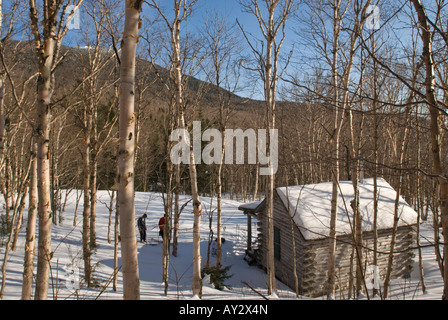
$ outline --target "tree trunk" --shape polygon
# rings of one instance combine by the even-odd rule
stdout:
[[[35,240],[36,218],[36,213],[38,201],[37,188],[37,157],[36,153],[37,149],[37,144],[33,140],[31,154],[31,159],[32,163],[30,173],[29,201],[28,216],[26,231],[25,253],[24,262],[24,267],[22,289],[22,300],[30,300],[32,287],[34,266]]]
[[[389,294],[389,286],[392,273],[392,267],[394,255],[394,251],[396,242],[396,236],[398,224],[400,217],[400,211],[399,205],[400,199],[400,195],[403,185],[403,176],[401,172],[400,173],[399,180],[397,190],[396,189],[397,194],[395,199],[394,210],[394,219],[391,237],[390,248],[390,252],[388,257],[388,261],[386,273],[384,283],[384,293],[383,295],[384,299],[387,299]],[[407,138],[408,128],[405,128],[404,136],[402,140],[402,144],[400,149],[399,162],[400,169],[402,169],[402,165],[404,160],[406,142]]]
[[[225,144],[226,146],[225,134],[222,138],[221,160],[218,165],[217,182],[217,241],[216,264],[216,268],[219,269],[222,267],[222,232],[222,181],[223,165],[225,157]],[[225,129],[224,108],[224,104],[222,100],[221,94],[219,92],[219,100],[221,100],[220,107],[220,127],[222,133]],[[219,85],[219,80],[217,82]]]
[[[5,137],[5,118],[4,101],[5,83],[4,83],[6,75],[3,69],[4,68],[0,68],[0,159],[2,159],[3,155],[5,140],[4,135]],[[3,16],[3,7],[2,0],[0,0],[0,34],[2,34]],[[0,49],[3,51],[3,48]]]
[[[120,72],[120,91],[119,138],[120,144],[118,154],[119,175],[118,180],[118,198],[120,214],[120,228],[122,259],[124,300],[136,300],[140,299],[139,275],[137,253],[137,243],[135,219],[134,194],[134,168],[135,134],[134,93],[136,53],[140,23],[140,13],[143,1],[139,0],[126,0],[125,19],[125,24],[122,43],[122,50]]]
[[[92,118],[91,111],[87,106],[85,112],[84,135],[84,143],[83,166],[83,216],[82,239],[83,250],[84,270],[84,277],[86,282],[89,287],[92,279],[92,270],[90,260],[91,256],[90,243],[90,140],[91,136]]]
[[[35,297],[36,300],[45,300],[48,296],[49,275],[50,271],[50,264],[52,256],[51,243],[51,225],[52,213],[51,209],[50,170],[50,154],[49,150],[50,138],[51,108],[51,100],[54,84],[52,80],[57,57],[62,40],[67,30],[67,26],[62,25],[63,21],[58,21],[60,9],[62,8],[62,2],[53,0],[49,1],[44,1],[42,8],[43,12],[38,12],[35,0],[29,0],[31,32],[34,38],[36,53],[38,60],[38,68],[39,74],[37,82],[37,112],[34,127],[34,135],[37,139],[37,163],[38,197],[39,233],[38,242],[38,256]],[[83,0],[76,0],[75,8],[79,8]],[[69,14],[73,16],[74,10]],[[40,27],[44,28],[41,33]],[[38,20],[42,17],[42,21]]]
[[[200,200],[198,195],[197,182],[197,177],[196,166],[194,163],[194,154],[191,149],[190,156],[190,163],[189,167],[190,171],[191,186],[193,202],[193,212],[194,216],[193,233],[193,283],[192,285],[193,295],[197,295],[198,297],[202,297],[202,287],[201,266],[200,243],[200,223],[202,215],[202,204]]]
[[[46,300],[48,296],[49,277],[50,269],[50,262],[52,257],[51,242],[51,228],[52,220],[51,203],[49,149],[51,111],[51,97],[52,93],[51,84],[51,70],[53,62],[54,52],[54,42],[53,37],[49,36],[46,40],[43,48],[46,59],[41,60],[39,68],[40,73],[37,86],[37,115],[35,127],[35,133],[38,138],[37,156],[38,176],[38,213],[39,217],[38,256],[35,298],[37,300]]]
[[[334,3],[333,30],[333,52],[332,69],[333,101],[335,113],[333,137],[329,138],[333,140],[333,148],[335,160],[334,164],[332,192],[330,218],[329,245],[328,270],[327,283],[328,281],[327,296],[328,299],[332,299],[335,294],[335,263],[336,241],[336,229],[338,200],[338,183],[340,174],[339,161],[339,143],[342,124],[344,117],[343,115],[339,120],[339,97],[338,74],[337,70],[338,60],[339,34],[342,22],[340,18],[340,8],[341,2],[338,0]]]
[[[216,264],[216,268],[219,269],[222,267],[222,238],[221,240],[222,233],[221,228],[222,230],[222,175],[224,152],[224,146],[222,152],[222,157],[221,162],[218,166],[217,189],[217,241]],[[225,141],[222,145],[225,146]],[[225,138],[223,136],[223,141]]]
[[[173,226],[173,242],[172,253],[174,257],[177,257],[178,245],[179,222],[180,216],[179,200],[180,180],[180,164],[174,166],[175,185],[174,188],[174,203]]]
[[[438,103],[435,91],[435,81],[434,62],[432,50],[432,35],[429,28],[427,14],[420,0],[411,0],[416,10],[421,31],[420,34],[423,44],[423,58],[426,68],[426,77],[425,81],[426,93],[426,99],[428,104],[430,115],[430,130],[432,146],[433,162],[434,174],[438,176],[440,208],[440,215],[442,231],[444,236],[443,255],[443,272],[444,286],[442,300],[448,300],[448,183],[447,178],[444,174],[441,152],[440,113],[438,109]]]
[[[276,83],[272,76],[277,77],[276,73],[273,76],[273,57],[277,58],[274,51],[275,33],[274,16],[277,2],[271,1],[267,6],[268,12],[266,36],[266,51],[264,73],[265,71],[264,82],[264,91],[266,111],[266,129],[267,133],[266,146],[267,155],[270,159],[271,153],[271,146],[270,142],[271,130],[275,129],[275,108],[276,104],[275,97],[275,87]],[[272,171],[267,177],[266,190],[266,218],[267,226],[266,245],[267,247],[266,266],[268,277],[268,294],[272,295],[277,293],[275,277],[274,239],[274,192],[275,176]],[[261,22],[261,17],[258,18]],[[274,61],[275,65],[278,62]]]
[[[90,141],[91,145],[90,170],[90,231],[89,229],[90,235],[90,248],[92,249],[96,247],[96,223],[95,225],[96,217],[97,189],[97,166],[98,146],[97,123],[97,113],[96,108],[92,102],[91,106],[92,110],[91,135]]]
[[[171,237],[170,235],[171,231],[171,222],[173,201],[172,200],[173,193],[172,192],[172,187],[173,177],[172,172],[174,167],[172,163],[167,163],[167,173],[166,192],[165,215],[164,213],[165,221],[163,232],[162,258],[162,271],[163,275],[164,293],[166,297],[168,294],[169,266],[170,247]],[[170,146],[170,143],[167,144]]]
[[[424,270],[422,252],[421,244],[420,240],[421,236],[420,231],[420,224],[422,219],[423,211],[423,203],[421,195],[422,194],[421,173],[417,171],[417,179],[416,177],[417,183],[416,188],[417,196],[417,202],[416,206],[417,210],[417,220],[416,241],[418,253],[419,271],[422,292],[425,293],[426,291],[426,286],[424,276]],[[419,115],[419,110],[418,106],[416,112],[417,140],[417,168],[420,168],[421,164],[421,137],[420,139],[421,131]]]
[[[174,166],[175,174],[174,172],[175,177],[174,196],[174,201],[175,209],[174,207],[173,228],[173,244],[172,253],[174,257],[177,257],[178,245],[179,222],[181,212],[179,208],[179,201],[180,179],[180,164]]]
[[[17,219],[18,211],[14,210],[13,216],[10,225],[9,236],[7,241],[5,245],[5,250],[4,255],[1,272],[2,274],[2,281],[0,291],[0,299],[3,299],[4,292],[6,281],[6,269],[9,252],[11,248],[11,244],[13,236],[13,232],[15,224]]]
[[[373,265],[376,266],[378,265],[378,200],[378,185],[377,181],[378,175],[378,119],[377,111],[378,93],[378,72],[377,63],[376,59],[373,59],[373,92],[374,98],[372,102],[373,122],[373,142],[374,146],[373,155],[374,159],[373,178]],[[375,54],[376,48],[376,44],[374,34],[372,34],[372,53]],[[374,298],[377,294],[377,289],[378,288],[374,287],[372,294]]]
[[[114,266],[113,287],[113,291],[117,291],[118,276],[118,272],[119,268],[118,265],[119,245],[119,238],[120,240],[119,233],[119,206],[118,201],[116,201],[116,205],[114,227]]]
[[[115,201],[115,205],[114,238],[114,266],[113,287],[113,291],[117,291],[118,276],[119,266],[118,268],[119,246],[120,239],[119,230],[119,203],[117,198]],[[116,169],[115,186],[119,186],[118,185],[118,180],[119,172],[118,161],[116,164]],[[113,191],[111,192],[115,192],[117,187],[115,187]],[[116,149],[119,150],[119,148]]]
[[[4,81],[5,77],[1,71],[0,74],[0,159],[2,159],[5,145],[5,124],[4,105]],[[1,30],[1,24],[0,26],[0,32]],[[1,3],[0,5],[0,10],[1,8]]]

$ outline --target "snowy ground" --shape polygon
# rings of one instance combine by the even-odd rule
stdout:
[[[79,290],[75,291],[68,285],[71,278],[69,271],[78,268],[82,274],[83,265],[81,236],[82,224],[82,198],[78,210],[77,227],[73,227],[76,194],[71,192],[63,216],[63,221],[52,229],[53,236],[52,245],[54,253],[50,283],[49,299],[67,300],[65,299],[100,300],[122,299],[121,272],[119,276],[117,292],[113,292],[112,285],[109,281],[113,272],[113,221],[112,225],[112,242],[108,243],[107,238],[109,219],[109,211],[105,204],[109,204],[110,199],[107,192],[101,190],[98,194],[96,229],[97,233],[97,247],[91,262],[95,265],[94,278],[97,287],[87,289],[81,281]],[[263,298],[247,286],[243,281],[262,294],[266,296],[266,274],[256,266],[250,266],[243,260],[246,244],[246,229],[247,221],[245,215],[237,209],[241,202],[224,199],[223,204],[223,236],[226,240],[223,246],[223,266],[231,266],[229,273],[234,275],[225,282],[232,289],[216,290],[204,280],[203,300],[254,300]],[[193,215],[190,203],[184,210],[181,216],[178,257],[170,257],[170,275],[168,296],[164,296],[164,286],[162,282],[162,244],[152,245],[138,244],[139,267],[142,299],[164,299],[179,300],[192,298],[192,237]],[[417,269],[417,255],[415,259],[415,268],[411,279],[393,281],[390,300],[440,299],[443,287],[440,273],[435,260],[434,247],[423,248],[423,254],[427,292],[423,296]],[[25,214],[17,249],[9,254],[6,272],[5,300],[18,300],[21,296],[21,290],[26,220]],[[158,239],[157,222],[163,214],[162,195],[155,193],[136,193],[136,217],[147,214],[148,239]],[[209,198],[202,198],[205,208],[201,224],[201,253],[203,265],[207,260],[208,225],[207,209],[216,207],[216,201]],[[290,289],[278,281],[278,299],[295,299],[295,293]],[[434,235],[429,223],[422,226],[424,235],[423,244],[431,243]],[[2,246],[0,253],[2,263],[5,250]],[[180,202],[184,203],[189,199],[185,195]],[[210,257],[210,263],[214,264],[214,257]],[[215,217],[213,226],[217,225]]]

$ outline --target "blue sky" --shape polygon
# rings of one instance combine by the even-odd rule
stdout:
[[[243,11],[239,3],[239,0],[199,0],[194,7],[192,16],[189,19],[183,26],[194,32],[199,32],[207,15],[218,13],[221,17],[226,18],[230,25],[235,23],[237,18],[244,29],[255,35],[259,38],[259,26],[254,17],[250,14]],[[64,44],[71,46],[82,45],[82,33],[83,19],[86,19],[86,15],[82,8],[81,13],[81,30],[70,30],[64,40]],[[252,86],[249,91],[244,91],[237,93],[243,96],[250,96],[258,99],[262,99],[262,88]],[[155,10],[150,8],[146,3],[143,7],[142,18],[151,20],[152,16],[157,14]],[[172,10],[172,1],[162,0],[159,2],[163,11],[169,14]],[[245,40],[241,37],[241,44],[247,47]],[[124,3],[122,0],[122,4],[124,7]]]
[[[258,23],[253,15],[248,13],[244,12],[238,0],[199,0],[194,7],[194,11],[189,20],[183,27],[187,27],[189,31],[198,32],[203,26],[204,20],[207,15],[218,13],[223,17],[227,18],[228,23],[232,24],[238,19],[239,23],[243,26],[244,30],[253,35],[258,39],[262,39]],[[291,18],[287,24],[288,31],[287,35],[287,39],[282,49],[285,56],[294,48],[294,53],[292,59],[293,63],[290,64],[291,73],[299,72],[297,73],[309,72],[309,68],[313,63],[313,48],[304,46],[304,39],[301,32],[292,31],[293,28],[300,28],[300,23],[297,19]],[[255,83],[253,78],[247,77],[251,83],[251,87],[243,92],[238,93],[243,96],[249,96],[258,99],[263,99],[262,88],[261,83]],[[76,45],[79,38],[80,31],[72,30],[67,36],[65,43],[69,45]],[[155,10],[150,8],[147,4],[144,4],[144,9],[141,15],[146,19],[151,20],[152,16],[157,14]],[[172,12],[172,1],[168,0],[160,0],[159,2],[164,12]],[[250,52],[245,39],[241,35],[241,44],[246,48],[246,52]],[[298,16],[302,13],[305,18],[305,13],[298,11]],[[122,6],[124,7],[124,1],[121,1]],[[300,68],[306,68],[302,71]],[[253,75],[258,76],[255,72]]]
[[[203,26],[205,17],[209,14],[219,13],[222,17],[226,17],[230,24],[235,23],[237,18],[244,30],[253,35],[257,38],[261,40],[261,34],[259,28],[258,23],[253,15],[248,13],[244,12],[238,0],[199,0],[194,8],[194,12],[187,23],[183,25],[190,31],[196,32],[200,31]],[[311,45],[305,43],[305,37],[310,32],[296,32],[291,30],[303,27],[302,23],[298,19],[292,18],[287,22],[288,30],[287,39],[282,49],[285,56],[294,48],[294,52],[290,66],[291,74],[296,73],[303,76],[312,71],[313,64],[317,56]],[[84,29],[88,22],[88,16],[82,7],[81,14],[81,30],[70,30],[63,42],[65,45],[74,46],[85,46],[82,42]],[[253,93],[257,99],[262,99],[263,97],[261,84],[254,85],[254,78],[247,78],[251,85],[251,90],[239,93],[240,95],[249,96]],[[150,9],[148,5],[144,3],[144,9],[142,16],[147,19],[151,19],[156,13],[154,9]],[[161,5],[165,7],[167,13],[172,11],[173,0],[158,0]],[[409,37],[402,37],[398,34],[395,34],[395,43],[403,42],[404,47],[408,41]],[[251,53],[245,40],[241,35],[241,45],[245,47],[245,51],[241,52]],[[23,21],[29,22],[26,7],[24,7]],[[3,9],[7,12],[10,1],[5,0]],[[307,17],[306,13],[302,11],[297,11],[298,16]],[[120,5],[124,10],[124,0],[118,0]],[[402,32],[395,30],[398,33],[408,32],[405,25]],[[404,16],[405,23],[409,23],[409,17]],[[118,32],[121,32],[123,26],[118,26]],[[85,3],[95,0],[86,0]],[[304,10],[303,5],[299,10]],[[263,5],[263,0],[259,2]],[[386,8],[382,9],[386,12]]]

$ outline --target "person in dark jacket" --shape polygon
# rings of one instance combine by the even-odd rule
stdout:
[[[145,214],[139,218],[137,224],[140,235],[140,241],[144,243],[146,242],[146,219],[147,215]]]

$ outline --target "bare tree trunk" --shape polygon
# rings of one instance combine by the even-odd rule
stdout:
[[[90,286],[92,278],[92,271],[90,259],[91,259],[90,240],[90,144],[91,138],[92,116],[90,107],[86,107],[85,111],[84,134],[84,143],[83,166],[83,216],[82,239],[83,250],[84,270],[84,277],[88,286]]]
[[[15,244],[17,237],[18,230],[22,222],[20,221],[25,203],[25,198],[28,193],[28,181],[29,165],[27,170],[23,169],[24,164],[19,159],[19,163],[15,163],[16,168],[11,174],[11,180],[8,184],[8,189],[13,189],[7,193],[9,194],[13,194],[12,198],[13,214],[11,221],[7,220],[6,224],[9,229],[9,235],[5,245],[4,255],[1,273],[2,273],[2,278],[0,293],[0,299],[3,298],[6,282],[6,269],[10,251],[15,251]],[[23,147],[20,155],[16,154],[19,158],[23,157]],[[23,146],[25,137],[22,138],[22,146]],[[24,174],[24,176],[20,175]]]
[[[13,236],[13,232],[15,224],[17,219],[18,211],[14,210],[13,216],[11,221],[10,224],[9,236],[7,241],[5,245],[5,250],[4,255],[1,272],[2,272],[2,281],[0,291],[0,299],[2,299],[3,298],[6,281],[6,269],[9,252],[11,248],[11,244]]]
[[[28,218],[26,232],[24,267],[22,289],[22,300],[31,300],[31,294],[33,279],[34,264],[35,242],[36,218],[36,214],[38,201],[37,188],[37,157],[36,153],[37,149],[37,144],[32,137],[33,140],[31,154],[31,161],[32,163],[30,173],[29,201]]]
[[[373,59],[373,95],[374,97],[372,102],[373,122],[373,140],[374,145],[373,156],[374,165],[372,177],[373,175],[373,265],[376,266],[378,265],[378,199],[378,181],[377,183],[378,175],[378,121],[377,109],[378,95],[378,70],[377,63],[376,59]],[[372,34],[372,53],[376,55],[376,44],[374,34]],[[374,287],[372,294],[374,298],[377,294],[377,288]]]
[[[118,274],[118,268],[119,242],[119,206],[117,201],[116,203],[116,209],[114,227],[114,269],[113,286],[113,290],[117,292]]]
[[[193,144],[191,143],[189,170],[193,205],[194,222],[193,227],[193,277],[192,286],[193,294],[202,298],[201,256],[200,253],[200,223],[202,215],[202,204],[199,198],[197,186],[197,176],[196,167],[193,149]],[[180,24],[181,20],[177,20],[177,21],[172,29],[172,36],[174,48],[174,57],[173,61],[175,70],[176,100],[176,105],[178,109],[180,129],[186,129],[185,116],[185,108],[183,96],[182,81],[182,75],[180,55]],[[176,9],[176,14],[179,15],[180,11],[180,2]]]
[[[418,253],[419,272],[422,291],[424,294],[426,291],[426,286],[424,276],[424,270],[422,252],[421,244],[420,240],[421,236],[420,231],[420,224],[422,219],[423,211],[423,206],[421,194],[422,193],[421,174],[420,172],[417,172],[417,184],[416,188],[417,196],[416,194],[417,200],[417,219],[416,242]],[[417,168],[421,168],[421,132],[419,114],[419,109],[417,106],[416,115],[417,145]]]
[[[169,266],[170,247],[171,237],[171,222],[173,202],[172,181],[173,183],[173,169],[174,167],[172,163],[167,163],[167,176],[166,189],[165,212],[164,216],[165,218],[165,222],[163,232],[162,260],[162,268],[164,288],[164,292],[165,296],[168,295]],[[168,150],[170,147],[171,143],[168,141]]]
[[[19,236],[19,232],[22,224],[23,214],[24,206],[25,208],[26,196],[28,195],[29,183],[27,182],[26,181],[24,189],[21,190],[17,197],[17,201],[19,198],[19,194],[21,194],[20,197],[20,203],[17,209],[19,213],[18,214],[17,222],[16,227],[14,231],[14,237],[11,249],[14,252],[16,249],[17,241]]]
[[[110,197],[110,202],[108,208],[109,212],[109,216],[108,231],[107,238],[109,245],[111,242],[111,233],[112,221],[113,209],[115,201],[115,190],[113,190],[108,192]]]
[[[172,253],[174,257],[177,257],[178,243],[179,224],[180,214],[179,202],[180,180],[180,164],[174,166],[174,179],[175,183],[174,190],[174,202],[173,225],[173,234],[172,236],[173,238]]]
[[[268,27],[266,31],[266,56],[264,85],[266,108],[266,129],[268,133],[266,150],[270,158],[270,150],[271,146],[270,141],[270,130],[275,128],[275,108],[276,104],[275,97],[275,92],[272,92],[272,73],[273,45],[275,40],[274,31],[274,14],[277,2],[275,1],[270,1],[269,5]],[[268,276],[268,294],[271,295],[277,292],[275,276],[274,240],[274,191],[275,177],[273,173],[267,176],[266,191],[266,207],[267,229],[266,241],[267,247],[266,265]]]
[[[257,198],[258,200],[260,196],[259,195],[259,164],[256,165],[255,174],[255,182],[253,196],[253,201],[256,201]]]
[[[91,144],[90,171],[89,169],[90,181],[90,237],[89,235],[90,248],[92,249],[96,247],[96,223],[95,225],[96,217],[97,189],[97,154],[98,156],[97,147],[98,138],[97,133],[97,113],[96,108],[92,103],[92,117],[91,136],[90,140]]]
[[[54,0],[44,2],[43,12],[39,14],[35,0],[29,0],[30,9],[31,31],[34,39],[38,61],[39,76],[37,83],[37,113],[34,128],[37,141],[38,208],[39,222],[38,253],[35,300],[46,300],[48,296],[50,265],[52,256],[51,243],[51,222],[52,216],[51,207],[50,172],[49,153],[51,110],[51,100],[53,88],[53,78],[61,43],[68,29],[64,22],[64,18],[59,18],[61,8],[63,17],[67,6],[61,2]],[[74,0],[75,7],[69,15],[69,19],[74,16],[74,12],[80,6],[83,0]],[[42,23],[43,33],[39,30]],[[39,21],[40,16],[43,20]]]
[[[0,72],[0,159],[2,158],[5,145],[5,124],[4,105],[4,81],[5,75],[4,77],[3,72]],[[0,26],[0,32],[1,30],[1,24]],[[0,5],[0,10],[1,8],[1,3]]]
[[[383,295],[384,299],[387,299],[389,294],[389,286],[392,273],[392,267],[394,255],[394,251],[396,242],[396,236],[398,224],[400,217],[400,210],[399,205],[400,199],[400,195],[403,185],[403,176],[401,172],[400,173],[398,185],[396,192],[397,192],[395,200],[394,209],[394,219],[391,237],[390,248],[389,247],[390,252],[389,254],[387,268],[384,283],[384,291]],[[402,165],[404,160],[406,143],[408,131],[408,128],[406,127],[404,132],[404,136],[402,140],[402,144],[400,149],[399,162],[400,169],[402,169]]]
[[[202,297],[202,287],[201,266],[200,243],[200,225],[202,214],[202,204],[200,200],[198,195],[196,166],[194,162],[194,154],[192,149],[190,155],[190,163],[189,167],[190,171],[191,186],[193,202],[193,212],[194,216],[193,233],[193,283],[192,285],[193,295],[197,295],[198,297]]]
[[[173,244],[172,253],[174,257],[177,257],[178,245],[179,222],[181,212],[179,206],[179,202],[180,180],[180,164],[174,166],[175,174],[174,172],[175,177],[174,196],[174,201],[175,209],[174,207],[173,228]]]
[[[115,201],[115,210],[114,233],[114,269],[113,286],[113,290],[117,292],[118,274],[119,268],[118,264],[119,250],[120,235],[119,234],[119,203],[117,198]],[[118,180],[119,172],[118,161],[116,164],[116,170],[115,185],[112,192],[116,192],[116,189],[118,185]]]
[[[222,265],[222,208],[222,176],[224,153],[225,137],[223,137],[223,142],[222,157],[221,162],[218,166],[217,187],[217,242],[216,263],[216,269],[220,269]]]
[[[420,27],[420,34],[423,44],[423,58],[426,68],[426,77],[425,81],[426,93],[426,99],[428,104],[430,115],[430,130],[432,146],[433,162],[434,174],[438,176],[440,208],[440,215],[442,231],[444,236],[443,255],[443,263],[444,267],[443,272],[444,286],[442,300],[448,300],[448,184],[448,180],[444,174],[441,152],[440,113],[438,107],[438,103],[435,91],[435,83],[434,62],[432,48],[432,35],[428,23],[428,17],[424,7],[420,0],[411,0],[417,13]]]
[[[331,205],[330,218],[329,245],[328,270],[327,283],[328,283],[327,296],[328,299],[332,299],[335,294],[335,263],[336,241],[336,226],[338,202],[338,183],[340,175],[339,160],[339,145],[341,129],[344,116],[339,119],[339,98],[338,73],[337,69],[338,63],[338,58],[339,36],[342,21],[340,14],[341,0],[336,0],[334,3],[333,30],[333,46],[332,69],[333,101],[335,113],[333,137],[329,138],[333,140],[334,145],[333,148],[335,160],[333,175],[333,179]]]
[[[276,96],[278,80],[282,72],[279,69],[279,57],[282,46],[286,36],[285,31],[286,23],[293,9],[294,1],[290,0],[279,1],[279,0],[260,1],[256,0],[242,1],[243,7],[256,17],[261,32],[264,38],[262,43],[264,48],[263,50],[258,50],[251,43],[240,24],[238,23],[253,52],[259,59],[259,64],[256,68],[260,75],[264,85],[265,123],[267,133],[266,154],[271,159],[272,152],[270,143],[271,137],[271,131],[276,129]],[[268,277],[268,294],[272,295],[277,293],[275,277],[274,238],[274,214],[273,209],[275,177],[275,173],[272,169],[270,174],[266,177],[266,215],[265,219],[267,227],[266,242],[266,256],[265,258]],[[260,8],[260,2],[263,3],[264,8]],[[262,14],[261,11],[265,11],[266,15]],[[272,163],[267,164],[272,168]]]
[[[227,93],[223,93],[221,90],[217,90],[217,103],[219,106],[219,128],[221,132],[225,132],[227,123],[230,114],[231,102],[231,96],[238,86],[238,77],[230,79],[233,74],[229,71],[234,61],[231,57],[239,52],[238,40],[239,41],[238,35],[235,31],[233,26],[229,26],[224,18],[221,18],[218,14],[205,22],[205,27],[204,36],[207,50],[210,56],[211,66],[209,72],[209,81],[214,84],[217,88],[226,88]],[[217,190],[217,223],[216,227],[217,231],[216,266],[219,270],[222,266],[222,200],[224,160],[225,158],[225,144],[226,146],[225,134],[222,138],[221,158],[217,166],[216,188]],[[258,165],[257,168],[255,184],[254,199],[258,192]]]
[[[48,37],[45,41],[43,48],[43,54],[46,58],[42,59],[39,66],[40,74],[38,81],[38,89],[36,127],[36,133],[38,144],[37,152],[38,178],[38,197],[39,201],[38,206],[39,223],[38,252],[38,257],[36,283],[35,299],[40,300],[46,300],[48,295],[49,276],[50,268],[50,261],[52,257],[51,242],[51,225],[52,221],[50,180],[49,155],[50,123],[51,114],[50,116],[51,84],[51,71],[54,54],[54,42],[53,37]]]
[[[125,24],[122,43],[122,50],[120,72],[120,96],[119,100],[120,104],[119,137],[120,144],[118,154],[119,175],[118,180],[118,199],[120,211],[120,228],[122,259],[124,300],[140,300],[140,286],[137,253],[137,244],[134,199],[134,166],[135,136],[134,93],[136,53],[140,23],[140,14],[143,0],[126,0],[125,19]]]
[[[75,227],[77,224],[77,215],[79,203],[80,200],[83,192],[79,191],[77,187],[76,192],[76,198],[75,209],[73,221],[73,226]],[[79,196],[78,194],[79,192]]]
[[[5,120],[4,99],[5,85],[4,81],[5,81],[6,74],[3,69],[4,68],[0,68],[0,159],[2,159],[5,141]],[[0,0],[0,34],[2,34],[3,18],[3,7],[2,0]],[[3,48],[0,49],[1,50],[3,51]],[[3,44],[0,45],[3,46]]]
[[[353,67],[358,40],[363,30],[366,19],[366,11],[372,1],[368,0],[360,6],[359,2],[354,2],[355,20],[352,33],[350,35],[350,46],[347,64],[344,70],[345,74],[342,85],[343,93],[342,101],[344,110],[348,111],[350,143],[350,150],[353,163],[351,170],[351,176],[354,192],[354,198],[351,204],[353,211],[354,219],[353,223],[354,229],[354,240],[356,259],[356,294],[357,296],[365,284],[363,272],[362,251],[362,219],[359,207],[359,188],[358,184],[359,176],[359,151],[360,137],[357,145],[355,135],[353,113],[353,109],[350,100],[350,83],[352,69]],[[363,72],[364,69],[361,69],[361,79]],[[366,290],[367,298],[369,292]]]

